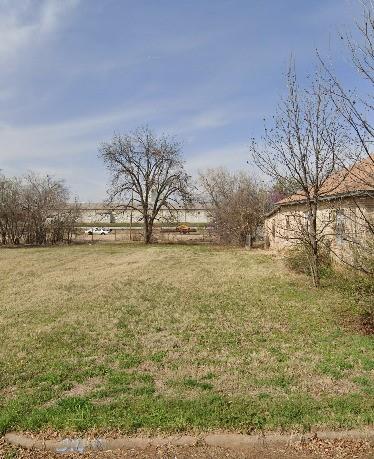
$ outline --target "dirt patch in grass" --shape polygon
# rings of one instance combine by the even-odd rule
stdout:
[[[92,404],[98,406],[103,406],[112,404],[115,400],[114,397],[103,397],[105,398],[100,398],[96,400],[92,400]]]
[[[64,398],[65,397],[84,396],[90,393],[102,383],[102,378],[100,377],[92,377],[80,384],[78,384],[74,385],[71,389],[63,393]]]
[[[83,382],[84,383],[75,384],[68,390],[62,392],[58,399],[53,399],[46,402],[43,406],[44,408],[48,408],[52,406],[60,400],[64,398],[71,397],[83,397],[88,395],[98,387],[102,382],[102,377],[92,377]]]

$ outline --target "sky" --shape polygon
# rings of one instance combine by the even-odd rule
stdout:
[[[167,133],[181,141],[187,170],[193,175],[209,167],[223,166],[233,170],[251,169],[249,138],[261,135],[264,118],[271,117],[286,87],[284,76],[291,54],[294,58],[301,83],[314,68],[316,48],[329,59],[349,84],[350,80],[349,65],[338,36],[353,29],[355,20],[360,14],[360,0],[0,0],[0,168],[5,175],[11,176],[33,171],[65,179],[73,195],[82,201],[99,201],[106,198],[108,176],[98,153],[99,143],[111,140],[114,132],[126,134],[138,126],[147,125],[157,133]]]

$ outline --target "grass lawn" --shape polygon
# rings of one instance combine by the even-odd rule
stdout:
[[[317,291],[310,287],[309,280],[286,271],[279,259],[267,253],[202,246],[155,246],[106,244],[50,248],[6,249],[0,250],[0,431],[56,429],[71,431],[93,429],[133,431],[233,430],[247,432],[257,429],[276,430],[307,429],[312,426],[335,428],[364,426],[374,423],[374,351],[373,340],[343,326],[340,320],[345,311],[354,308],[349,299],[330,285]]]

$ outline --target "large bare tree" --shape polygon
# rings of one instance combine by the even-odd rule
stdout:
[[[362,18],[356,22],[356,28],[354,33],[341,34],[341,39],[345,42],[353,69],[357,85],[361,89],[349,88],[342,84],[332,66],[318,54],[318,58],[325,72],[325,87],[337,112],[340,116],[353,145],[353,149],[348,149],[339,158],[340,163],[354,179],[358,188],[363,189],[357,197],[352,197],[359,214],[357,221],[363,225],[360,232],[367,233],[368,237],[359,239],[354,238],[350,241],[353,249],[357,256],[353,266],[366,273],[373,273],[374,251],[374,221],[371,213],[366,211],[362,198],[369,197],[373,198],[374,190],[374,126],[373,122],[374,106],[374,6],[371,0],[363,1]],[[356,164],[355,168],[351,168],[352,164]],[[345,259],[341,261],[351,263]]]
[[[373,145],[374,139],[374,126],[372,117],[374,106],[374,7],[371,1],[363,2],[364,6],[362,18],[356,24],[356,35],[348,34],[341,35],[341,39],[345,41],[355,75],[359,77],[357,83],[361,84],[361,90],[345,87],[340,81],[331,64],[329,64],[318,54],[319,59],[327,75],[326,88],[336,109],[342,117],[350,131],[351,136],[356,148],[350,152],[349,160],[357,161],[360,157],[368,157],[374,165]]]
[[[321,246],[324,242],[324,228],[319,227],[317,223],[317,212],[321,201],[326,193],[325,184],[331,175],[338,167],[337,158],[341,156],[347,146],[345,135],[333,104],[322,82],[318,71],[309,88],[302,89],[298,84],[294,65],[291,65],[287,74],[288,93],[279,105],[271,127],[265,127],[265,133],[260,142],[252,141],[252,151],[255,162],[263,172],[279,183],[291,183],[297,186],[301,198],[306,204],[306,214],[298,215],[297,224],[299,229],[294,236],[307,250],[311,273],[315,287],[319,285],[319,266]]]
[[[144,225],[144,241],[149,244],[152,240],[153,226],[162,207],[171,210],[183,200],[189,200],[189,177],[184,168],[184,164],[181,157],[181,148],[179,143],[165,135],[157,136],[147,127],[142,127],[129,134],[120,135],[116,134],[110,142],[103,143],[100,149],[100,153],[111,175],[111,183],[109,194],[111,202],[119,202],[127,208],[139,210],[142,214]]]

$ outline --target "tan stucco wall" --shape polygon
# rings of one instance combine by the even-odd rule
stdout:
[[[374,219],[374,199],[368,197],[358,199],[359,208],[353,200],[348,198],[332,201],[326,201],[321,203],[317,214],[317,219],[318,231],[325,236],[326,240],[330,241],[332,249],[337,255],[342,255],[350,250],[351,241],[355,240],[360,241],[368,237],[367,226],[364,219]],[[304,222],[303,215],[306,211],[305,205],[296,205],[282,206],[279,210],[265,220],[265,233],[271,249],[281,250],[287,248],[299,239],[300,234],[298,221]],[[343,212],[344,230],[345,236],[341,237],[337,235],[336,226],[336,213]],[[365,218],[360,213],[363,212]]]

